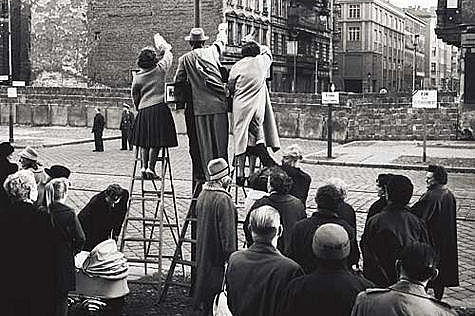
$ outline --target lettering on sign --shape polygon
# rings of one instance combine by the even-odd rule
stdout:
[[[339,92],[322,92],[322,104],[339,104]]]
[[[412,107],[417,108],[437,108],[437,90],[418,90],[413,94],[412,101]]]

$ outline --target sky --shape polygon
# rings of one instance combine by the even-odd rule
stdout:
[[[390,0],[390,2],[399,7],[417,6],[418,5],[422,7],[436,7],[437,5],[437,0],[423,0],[425,1],[417,0]]]

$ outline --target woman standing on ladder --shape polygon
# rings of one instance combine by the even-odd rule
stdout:
[[[154,169],[158,158],[159,151],[161,147],[174,147],[178,146],[175,124],[170,110],[165,101],[165,84],[166,74],[171,66],[173,58],[171,51],[171,47],[161,35],[157,33],[154,37],[155,47],[146,47],[141,50],[137,60],[137,64],[140,70],[134,77],[131,90],[133,102],[138,112],[133,128],[131,138],[133,144],[140,148],[142,164],[141,172],[143,179],[159,179]]]

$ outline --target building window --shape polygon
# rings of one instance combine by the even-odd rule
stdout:
[[[260,29],[259,27],[255,27],[254,33],[255,37],[255,38],[257,42],[262,44],[260,36]]]
[[[241,23],[237,23],[237,31],[236,44],[240,45],[241,44],[242,36],[242,28],[243,24]]]
[[[262,43],[263,45],[267,45],[267,30],[265,27],[262,31]]]
[[[260,9],[260,0],[255,0],[255,11],[259,11]]]
[[[436,72],[436,64],[437,63],[433,62],[431,64],[431,72]]]
[[[234,22],[232,21],[228,21],[228,43],[229,45],[233,45],[234,43]]]
[[[360,27],[349,27],[348,38],[349,41],[360,41]]]
[[[274,33],[273,38],[273,53],[277,54],[278,56],[279,52],[278,50],[279,46],[278,48],[279,35],[278,33]]]
[[[286,48],[287,44],[285,34],[282,34],[281,39],[280,45],[281,49],[281,53],[284,54],[284,49]]]
[[[246,25],[246,31],[245,35],[251,34],[252,26],[250,25]]]
[[[349,18],[360,18],[360,5],[349,5]]]

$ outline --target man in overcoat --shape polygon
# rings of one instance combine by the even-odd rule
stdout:
[[[325,185],[318,188],[315,200],[317,204],[317,210],[310,217],[297,222],[291,231],[288,256],[297,262],[303,269],[307,273],[312,273],[317,267],[317,259],[312,251],[312,244],[315,231],[321,226],[328,223],[333,223],[338,224],[344,228],[349,236],[350,244],[350,252],[346,261],[349,268],[358,263],[360,254],[358,248],[356,238],[356,231],[343,218],[339,217],[335,211],[340,202],[340,194],[337,188],[332,185]]]
[[[277,307],[284,293],[285,288],[291,280],[299,276],[303,275],[303,271],[297,263],[281,254],[277,249],[277,240],[283,231],[278,211],[270,206],[261,206],[252,212],[250,219],[250,228],[255,243],[249,248],[235,252],[230,257],[226,275],[226,282],[228,306],[233,315],[240,316],[248,315],[256,316],[277,315]]]
[[[400,251],[407,245],[414,242],[418,242],[429,243],[426,227],[422,221],[409,211],[408,205],[413,193],[413,186],[411,182],[407,177],[400,175],[394,175],[388,183],[387,188],[388,205],[379,213],[370,218],[365,227],[360,243],[363,256],[363,272],[366,278],[372,281],[379,287],[386,287],[395,283],[398,279],[395,263]]]
[[[193,182],[200,180],[210,180],[207,171],[207,166],[210,160],[221,157],[228,161],[228,131],[229,127],[224,79],[221,70],[223,69],[219,59],[227,43],[226,24],[220,24],[216,41],[210,47],[205,47],[205,41],[209,39],[204,33],[203,28],[193,28],[185,39],[190,43],[192,50],[179,58],[175,77],[176,95],[185,94],[179,87],[191,88],[191,101],[187,102],[185,110],[185,119],[189,141],[189,148],[193,166]]]
[[[444,291],[444,287],[459,286],[458,267],[457,234],[456,215],[456,200],[453,194],[446,186],[448,178],[445,168],[441,166],[430,165],[426,176],[427,192],[412,206],[412,212],[424,221],[427,226],[430,240],[433,247],[440,256],[439,269],[439,276],[429,284],[434,290],[435,297],[440,300],[443,296]]]
[[[92,130],[92,133],[94,133],[95,149],[92,151],[96,152],[100,152],[104,151],[103,143],[103,139],[102,139],[105,122],[104,116],[101,113],[100,108],[96,108],[96,113],[94,119]]]
[[[120,128],[121,132],[121,150],[127,150],[127,144],[129,148],[129,150],[133,150],[133,145],[130,137],[134,122],[134,115],[130,109],[130,106],[124,102],[123,106],[123,110],[121,118]]]
[[[193,308],[199,315],[207,315],[211,312],[212,302],[215,295],[220,291],[223,280],[225,268],[225,264],[228,260],[230,255],[237,249],[237,212],[230,193],[226,190],[231,182],[229,167],[225,159],[219,158],[210,161],[208,167],[210,179],[203,187],[203,189],[198,198],[195,210],[197,219],[196,270],[196,277],[193,294]]]
[[[126,215],[129,196],[128,191],[124,189],[117,184],[112,184],[105,190],[93,196],[86,206],[82,209],[78,215],[80,222],[86,236],[86,242],[83,250],[91,251],[95,246],[103,241],[111,238],[117,241]]]
[[[425,288],[430,280],[434,278],[437,274],[437,257],[430,245],[423,243],[412,243],[404,248],[398,257],[398,260],[396,264],[399,276],[398,282],[386,288],[372,288],[362,292],[357,296],[356,301],[352,310],[352,316],[371,316],[376,315],[393,316],[406,315],[429,316],[437,315],[440,316],[454,316],[458,314],[448,304],[441,302],[428,295]]]
[[[349,315],[353,306],[355,300],[358,293],[375,285],[373,283],[358,275],[349,270],[346,260],[350,252],[350,241],[347,231],[340,225],[332,223],[321,225],[314,233],[312,243],[312,251],[317,260],[317,269],[311,273],[297,278],[291,281],[288,286],[285,294],[281,300],[281,311],[278,315],[286,316],[325,315]]]

